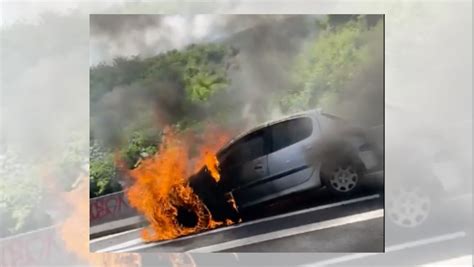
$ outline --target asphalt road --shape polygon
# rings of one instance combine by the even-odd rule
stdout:
[[[395,227],[387,221],[385,227],[385,253],[312,253],[292,254],[291,258],[288,254],[274,253],[214,253],[210,254],[190,253],[173,254],[182,262],[192,262],[192,266],[221,266],[223,261],[228,266],[301,266],[309,267],[316,266],[451,266],[472,266],[472,220],[471,205],[463,205],[472,201],[472,195],[466,195],[440,203],[441,213],[434,214],[426,223],[418,227],[410,228]],[[142,257],[143,266],[155,266],[158,261],[162,266],[173,265],[157,257],[158,253],[144,253]],[[251,245],[234,248],[233,252],[243,252],[247,249],[256,250],[260,247],[271,245],[278,247],[278,239],[270,243],[261,243],[257,246]],[[353,223],[333,229],[332,241],[325,246],[333,246],[341,243],[334,240],[346,226],[353,226]],[[313,237],[317,237],[321,232],[308,233],[306,239],[317,243]],[[293,246],[305,246],[301,243],[304,238],[292,243]],[[445,211],[449,209],[453,211],[452,217]],[[466,216],[459,216],[461,210]],[[332,231],[324,231],[329,235]],[[353,230],[350,234],[354,234]]]
[[[139,234],[141,229],[135,229],[91,240],[90,245],[91,251],[102,252],[383,252],[384,246],[384,233],[383,188],[379,186],[369,187],[355,195],[350,197],[335,197],[324,190],[320,190],[313,195],[294,198],[287,201],[281,201],[278,206],[269,207],[259,214],[251,221],[212,230],[172,240],[146,244],[141,241]]]
[[[313,201],[301,200],[300,205],[290,208],[285,214],[277,215],[270,211],[253,221],[164,242],[145,244],[139,238],[140,228],[90,241],[92,251],[127,252],[166,252],[170,251],[205,252],[234,252],[205,254],[197,253],[142,253],[142,266],[173,266],[170,257],[174,255],[179,262],[190,262],[195,266],[220,266],[222,262],[226,262],[226,266],[268,266],[323,266],[331,265],[344,266],[381,266],[394,263],[399,266],[411,266],[415,265],[426,266],[472,266],[472,205],[464,205],[472,202],[472,195],[463,195],[439,204],[438,208],[441,212],[432,214],[427,222],[416,228],[399,228],[387,221],[383,224],[383,195],[381,188],[374,188],[351,198],[334,198],[322,192]],[[289,257],[285,254],[260,254],[239,252],[320,252],[300,254],[296,257]],[[465,214],[464,218],[458,215]]]

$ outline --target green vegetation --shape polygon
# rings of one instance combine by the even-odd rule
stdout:
[[[2,219],[2,224],[0,237],[8,236],[10,234],[27,230],[28,219],[34,212],[41,200],[42,193],[41,182],[32,175],[35,171],[21,162],[13,153],[6,153],[0,160],[1,165],[0,194],[0,215]]]
[[[49,194],[70,191],[76,182],[87,174],[86,166],[87,154],[87,140],[84,141],[80,136],[72,134],[66,146],[58,149],[59,153],[53,158],[32,158],[20,157],[21,154],[12,149],[7,149],[0,154],[0,214],[2,226],[0,229],[0,237],[5,237],[14,234],[29,231],[48,226],[54,221],[48,213],[51,200],[47,198]]]
[[[326,109],[341,99],[337,99],[346,88],[347,83],[355,78],[363,65],[367,64],[370,59],[374,56],[374,51],[370,49],[372,45],[370,41],[378,41],[377,45],[381,48],[382,34],[382,23],[378,23],[375,27],[369,28],[364,17],[359,17],[342,24],[338,24],[337,26],[325,25],[325,29],[320,33],[316,39],[308,43],[306,49],[299,56],[296,61],[292,78],[295,86],[293,90],[284,95],[280,103],[285,110],[291,111],[308,109],[317,106]],[[373,31],[378,33],[379,39],[368,38]]]
[[[234,97],[240,93],[238,86],[232,86],[230,71],[240,71],[233,67],[240,50],[223,43],[192,44],[179,51],[175,50],[144,59],[136,58],[118,58],[108,65],[104,64],[92,67],[90,71],[91,101],[91,161],[90,165],[91,189],[91,197],[98,196],[121,189],[115,159],[116,152],[124,161],[127,168],[134,168],[140,159],[156,152],[162,130],[159,125],[173,125],[181,129],[199,129],[204,118],[211,121],[224,122],[235,118],[235,114],[241,114],[242,104]],[[302,49],[290,64],[288,73],[289,87],[275,92],[268,96],[268,105],[286,113],[320,107],[330,107],[340,100],[346,92],[365,86],[363,78],[354,86],[353,82],[372,66],[381,62],[382,39],[382,21],[368,23],[366,16],[351,16],[340,18],[329,16],[326,21],[315,21],[315,27],[319,32],[307,40]],[[108,109],[110,103],[115,103],[114,108]],[[103,133],[101,127],[110,130]],[[127,100],[122,103],[116,99]]]

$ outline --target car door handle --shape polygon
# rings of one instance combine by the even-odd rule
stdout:
[[[263,169],[263,165],[257,164],[259,165],[256,165],[254,166],[254,170],[259,170]]]

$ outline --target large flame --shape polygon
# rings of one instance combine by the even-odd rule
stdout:
[[[163,139],[157,154],[141,162],[139,166],[129,172],[134,181],[127,193],[130,204],[143,214],[151,225],[142,231],[142,238],[146,241],[154,241],[170,239],[214,228],[223,224],[213,220],[210,212],[188,184],[188,178],[205,165],[215,180],[219,182],[218,162],[215,155],[218,149],[229,140],[229,135],[218,131],[213,126],[204,131],[204,144],[197,146],[198,155],[193,157],[190,152],[191,148],[196,145],[196,140],[191,139],[187,134],[180,134],[168,126],[165,130]],[[178,213],[181,211],[189,212],[195,215],[196,223],[190,226],[184,226],[178,220]],[[233,223],[229,219],[225,224]]]
[[[71,212],[59,229],[59,233],[65,245],[66,249],[74,254],[81,260],[89,264],[89,266],[96,266],[100,267],[113,266],[121,267],[130,266],[141,266],[141,259],[139,254],[129,253],[117,254],[89,253],[89,194],[87,186],[89,180],[88,177],[84,177],[78,187],[69,192],[63,193],[61,197],[70,208]]]

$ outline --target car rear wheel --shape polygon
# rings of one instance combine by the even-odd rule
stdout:
[[[429,194],[428,194],[418,186],[409,187],[405,186],[400,186],[390,194],[387,211],[390,221],[399,227],[412,228],[419,226],[425,222],[429,216],[432,208],[432,200]]]
[[[356,168],[353,164],[340,164],[328,172],[328,171],[324,174],[323,179],[325,185],[332,193],[339,194],[349,194],[355,191],[358,186],[360,182],[360,175]]]

